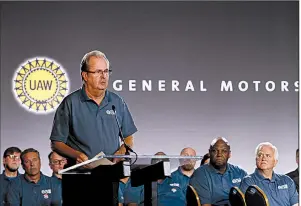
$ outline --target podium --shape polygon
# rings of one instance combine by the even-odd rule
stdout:
[[[62,174],[62,206],[74,206],[95,205],[96,202],[100,205],[113,206],[118,206],[118,197],[119,179],[130,176],[130,170],[128,162],[122,161],[118,163],[113,165],[101,165],[91,170],[77,170],[73,172],[67,172]]]
[[[121,158],[124,160],[112,165],[100,165],[91,170],[71,170],[67,168],[68,171],[61,171],[62,177],[62,206],[69,206],[99,205],[112,206],[118,206],[118,188],[120,179],[130,176],[132,188],[133,187],[144,185],[144,206],[157,206],[157,180],[166,178],[166,177],[171,175],[171,168],[170,159],[173,159],[177,161],[180,159],[201,159],[200,156],[189,157],[179,156],[140,155],[105,155],[87,161],[74,166],[79,167],[88,164],[103,158]],[[138,160],[144,160],[143,164],[139,163],[139,161],[135,164],[130,165],[133,159]]]

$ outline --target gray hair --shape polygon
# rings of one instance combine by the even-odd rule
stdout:
[[[105,61],[107,65],[108,70],[110,67],[110,63],[106,56],[103,52],[96,50],[92,51],[91,51],[87,53],[86,53],[82,59],[80,67],[81,68],[81,72],[86,71],[87,71],[87,67],[90,57],[94,56],[95,57],[103,58]]]
[[[255,154],[257,158],[259,152],[263,146],[267,146],[271,147],[274,151],[274,157],[277,161],[279,157],[279,155],[278,150],[276,146],[275,146],[269,142],[263,142],[261,143],[256,147]]]

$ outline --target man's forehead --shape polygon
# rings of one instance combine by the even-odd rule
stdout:
[[[267,152],[274,152],[274,150],[271,146],[265,145],[264,145],[260,148],[259,152],[264,152],[262,151]]]

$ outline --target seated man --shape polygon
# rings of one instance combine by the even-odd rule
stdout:
[[[299,149],[297,149],[296,152],[296,162],[298,166],[298,168],[295,170],[287,174],[295,183],[297,191],[299,194]]]
[[[3,158],[4,171],[3,172],[0,176],[0,187],[2,187],[2,193],[0,197],[0,206],[5,205],[6,205],[7,199],[6,201],[6,196],[9,183],[16,177],[19,175],[18,170],[21,163],[20,157],[21,153],[21,151],[19,148],[15,147],[9,147],[4,151]]]
[[[61,205],[60,192],[59,188],[58,181],[53,178],[43,175],[40,170],[41,166],[41,162],[39,152],[32,148],[24,150],[21,154],[21,158],[22,166],[26,174],[20,175],[17,177],[10,183],[7,196],[9,206],[21,206],[19,205],[30,206],[48,206]]]
[[[221,205],[230,205],[229,200],[229,194],[231,187],[236,186],[238,187],[243,177],[248,174],[242,169],[227,162],[231,155],[230,146],[227,140],[222,137],[220,137],[213,140],[211,144],[209,149],[210,159],[209,164],[205,164],[200,167],[195,171],[190,180],[190,184],[194,187],[198,194],[202,206]]]
[[[49,165],[53,172],[52,177],[56,178],[60,180],[62,179],[62,175],[57,173],[60,171],[59,170],[65,169],[64,168],[64,167],[67,162],[66,158],[63,157],[57,153],[52,151],[48,156],[49,161]]]
[[[256,185],[264,191],[268,199],[270,206],[294,206],[298,205],[298,194],[294,183],[292,179],[285,175],[276,174],[273,170],[278,162],[278,151],[275,146],[268,142],[264,142],[259,144],[256,149],[256,167],[255,172],[250,175],[245,177],[242,181],[240,188],[244,194],[250,185]]]
[[[196,165],[196,160],[194,159],[180,159],[180,165],[178,169],[172,173],[171,177],[173,178],[171,179],[178,179],[180,183],[180,185],[185,195],[186,195],[186,190],[190,180],[190,178],[192,175],[194,171],[195,163]],[[196,156],[196,151],[193,149],[189,147],[187,148],[185,148],[181,151],[180,156]]]
[[[118,196],[119,206],[122,206],[124,202],[124,193],[125,189],[130,182],[129,179],[129,177],[124,177],[126,178],[120,179],[119,183]]]
[[[164,179],[158,180],[157,183],[158,183],[157,190],[158,202],[158,206],[164,206],[168,205],[177,206],[185,206],[186,198],[181,188],[181,184],[178,179],[174,179],[171,177],[167,177]],[[144,201],[144,186],[135,187],[131,187],[131,184],[129,183],[125,190],[124,196],[126,205],[131,206],[143,205]],[[154,164],[160,161],[162,161],[162,159],[153,159],[151,164]],[[166,155],[166,154],[162,152],[159,152],[154,155]]]

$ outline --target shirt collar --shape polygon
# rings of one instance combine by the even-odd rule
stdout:
[[[88,96],[86,93],[85,89],[85,85],[83,85],[80,90],[81,90],[80,93],[80,97],[82,102],[88,101],[92,101]],[[108,104],[108,102],[110,102],[108,90],[106,90],[105,93],[105,95],[102,101],[100,106],[102,107]]]
[[[224,174],[222,174],[209,163],[208,166],[208,167],[211,171],[216,173],[219,174],[224,175],[233,171],[230,170],[229,164],[227,162],[226,169],[226,170]]]
[[[181,166],[179,166],[177,172],[178,170],[178,173],[184,176],[189,178],[190,177],[185,174],[183,172],[181,168]]]
[[[10,177],[6,176],[5,171],[4,169],[3,171],[3,175],[5,179],[10,179],[15,177]],[[17,176],[16,177],[20,175],[18,170],[17,172]]]
[[[266,178],[261,174],[257,168],[256,168],[254,173],[256,178],[261,181],[265,180],[269,180],[272,182],[274,182],[280,180],[280,179],[277,174],[275,174],[274,170],[272,176],[271,180],[270,179]]]
[[[45,181],[45,177],[41,171],[40,173],[40,178],[37,183],[34,183],[28,179],[27,178],[25,174],[24,175],[24,179],[28,182],[33,184],[40,185],[44,183]]]

